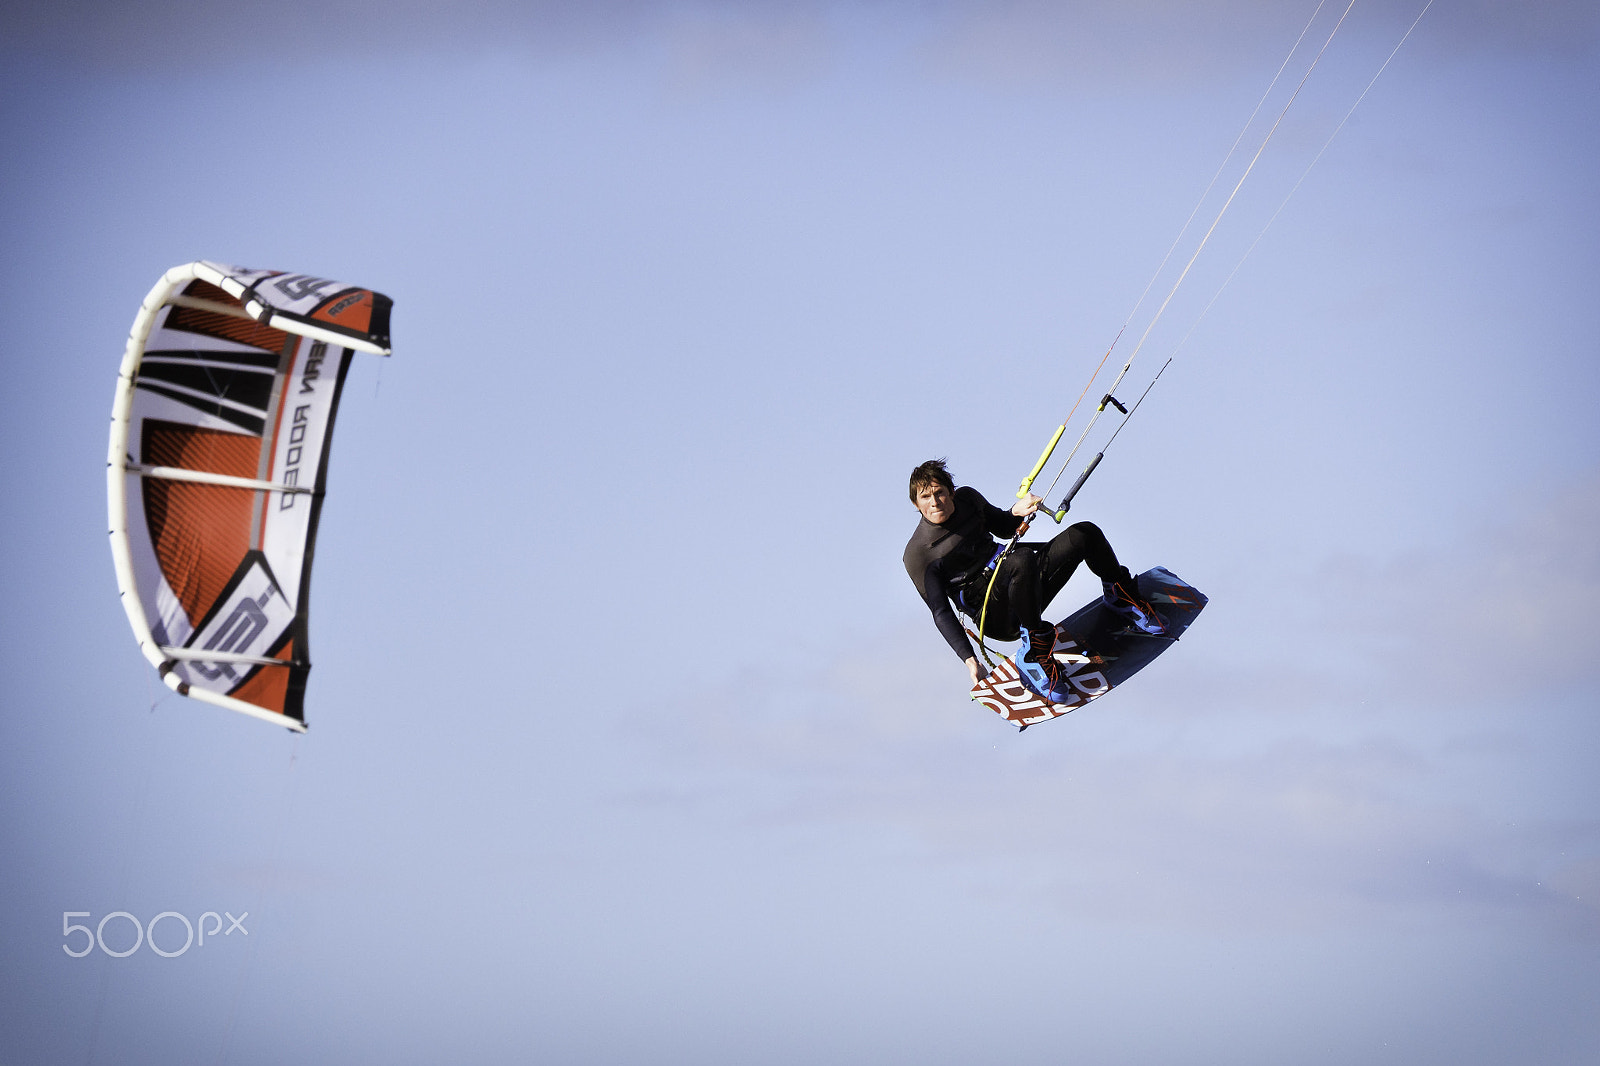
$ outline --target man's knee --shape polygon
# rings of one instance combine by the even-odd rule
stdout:
[[[1075,523],[1066,530],[1072,537],[1072,542],[1079,546],[1105,540],[1104,534],[1097,525],[1088,521]]]
[[[1036,578],[1039,572],[1039,564],[1038,553],[1033,550],[1022,550],[1013,552],[1009,559],[1012,579],[1027,578]]]

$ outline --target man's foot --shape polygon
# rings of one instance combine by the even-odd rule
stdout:
[[[1062,665],[1053,657],[1052,652],[1056,643],[1057,635],[1055,627],[1047,622],[1027,629],[1029,648],[1022,661],[1037,665],[1047,680],[1049,689],[1053,691],[1060,690],[1066,681]]]
[[[1146,634],[1159,636],[1167,633],[1167,626],[1150,604],[1140,597],[1134,577],[1124,568],[1121,577],[1114,581],[1102,581],[1104,604],[1113,611],[1127,618],[1133,627]]]

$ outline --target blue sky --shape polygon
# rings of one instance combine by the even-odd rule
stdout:
[[[1139,389],[1175,349],[1178,357],[1076,503],[1136,568],[1165,564],[1213,597],[1183,643],[1106,700],[1019,736],[976,705],[898,562],[916,516],[902,494],[910,467],[936,454],[993,500],[1011,492],[1120,327],[1315,5],[1114,3],[373,5],[14,4],[0,21],[0,308],[7,322],[0,757],[5,863],[0,864],[0,1059],[73,1062],[636,1062],[1581,1063],[1600,1055],[1600,814],[1597,650],[1584,607],[1600,588],[1595,126],[1591,108],[1600,26],[1588,4],[1437,3],[1219,297],[1201,313],[1421,8],[1358,3],[1134,366]],[[315,273],[373,287],[395,298],[393,359],[356,358],[339,416],[316,564],[305,738],[178,698],[159,685],[129,637],[105,545],[102,459],[116,367],[138,300],[166,267],[200,258]],[[61,913],[250,911],[247,929],[174,958],[63,954]],[[1062,616],[1098,592],[1085,574],[1055,604]]]

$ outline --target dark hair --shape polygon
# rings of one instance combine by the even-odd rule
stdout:
[[[952,479],[946,469],[946,460],[942,458],[929,460],[917,466],[912,472],[910,478],[910,499],[915,504],[920,493],[934,484],[940,484],[953,493],[955,487]]]

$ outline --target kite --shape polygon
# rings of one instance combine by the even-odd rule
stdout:
[[[354,350],[388,356],[391,300],[378,292],[302,274],[246,269],[201,261],[169,269],[144,300],[127,341],[112,412],[107,472],[110,543],[122,603],[141,650],[169,688],[186,696],[304,732],[304,693],[309,670],[308,599],[314,543],[326,484],[328,455],[340,393]]]

